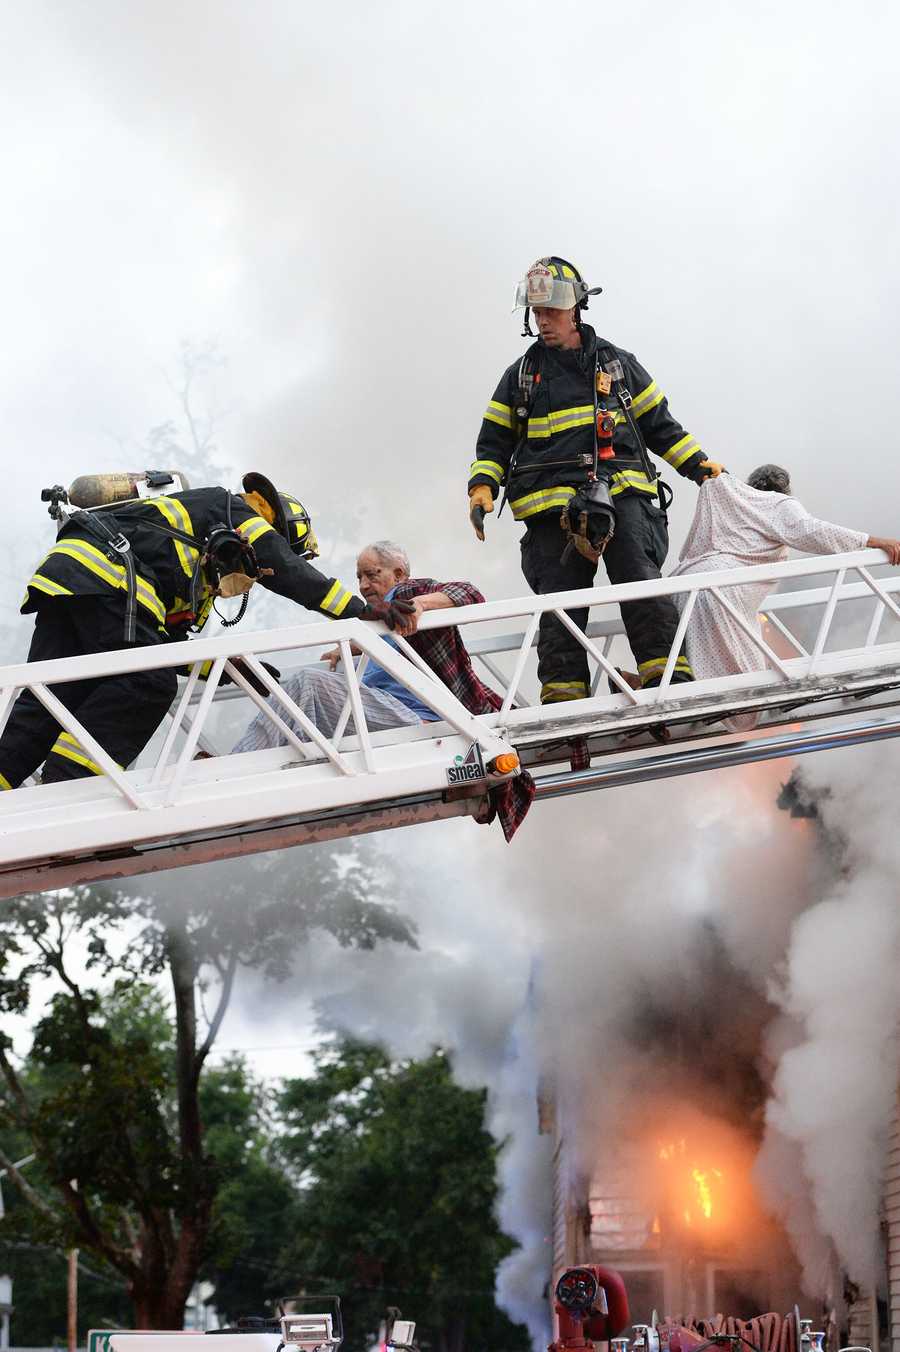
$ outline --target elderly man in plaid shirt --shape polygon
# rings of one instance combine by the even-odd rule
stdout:
[[[411,632],[425,611],[481,603],[485,599],[471,583],[463,582],[440,583],[432,579],[411,578],[408,555],[398,544],[380,540],[361,551],[356,564],[360,590],[367,603],[376,599],[412,601],[415,611],[405,632],[408,642],[466,708],[473,714],[489,713],[501,707],[501,698],[478,678],[457,627],[451,626],[415,634]],[[370,660],[360,680],[362,703],[370,732],[439,720],[437,715],[383,669]],[[335,670],[341,658],[338,649],[323,655],[331,670],[306,667],[290,675],[282,682],[284,689],[320,730],[328,735],[334,732],[348,696],[344,675]],[[532,778],[523,772],[517,778],[491,790],[489,810],[477,820],[491,821],[496,812],[508,842],[524,818],[535,793]],[[277,728],[261,714],[255,718],[233,750],[238,753],[285,743]]]

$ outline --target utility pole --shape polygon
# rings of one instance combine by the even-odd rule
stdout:
[[[78,1266],[78,1248],[73,1248],[68,1251],[67,1315],[67,1338],[68,1352],[77,1352],[77,1288]]]
[[[71,1248],[68,1252],[67,1309],[67,1344],[68,1352],[77,1352],[77,1301],[78,1279],[78,1248]],[[77,1179],[71,1179],[71,1186],[77,1193],[78,1187]]]

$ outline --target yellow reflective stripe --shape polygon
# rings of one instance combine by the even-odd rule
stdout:
[[[87,769],[92,773],[98,775],[103,773],[102,769],[96,762],[86,755],[75,738],[69,732],[62,732],[51,749],[50,755],[55,754],[72,761]],[[122,765],[117,767],[123,769]]]
[[[589,692],[587,683],[579,681],[571,682],[547,682],[542,685],[540,698],[542,703],[560,702],[575,699],[586,698]]]
[[[622,469],[614,472],[612,476],[613,480],[628,481],[643,483],[650,481],[650,476],[642,469]]]
[[[701,449],[695,438],[687,434],[672,446],[668,451],[662,452],[662,458],[676,469],[694,454]]]
[[[176,614],[187,612],[190,608],[190,602],[186,599],[179,596],[176,596],[167,611],[167,619]]]
[[[655,494],[657,490],[656,485],[657,481],[649,479],[644,471],[626,471],[616,471],[611,478],[610,496],[613,497],[626,491],[633,490]]]
[[[594,412],[593,405],[582,405],[550,412],[549,417],[551,432],[557,432],[573,426],[589,425],[593,420]]]
[[[248,544],[253,544],[262,534],[275,528],[265,521],[262,517],[254,516],[241,523],[236,529],[244,536]]]
[[[320,608],[324,609],[328,609],[332,601],[340,591],[341,585],[336,579],[320,603]]]
[[[101,768],[92,760],[76,750],[62,746],[58,742],[51,750],[50,755],[54,754],[62,758],[70,760],[82,766],[95,775],[103,774]]]
[[[6,777],[0,771],[0,790],[12,790],[13,787]]]
[[[659,390],[655,381],[651,381],[649,385],[634,398],[632,404],[632,412],[635,417],[639,418],[661,403],[664,397],[663,393]]]
[[[493,479],[499,484],[501,483],[504,471],[504,467],[497,462],[485,460],[475,460],[470,467],[470,478],[480,474],[485,475]]]
[[[51,579],[44,577],[39,573],[35,573],[30,580],[28,585],[51,596],[73,595],[72,591]]]
[[[116,589],[126,590],[127,586],[124,566],[112,562],[97,548],[85,541],[69,540],[56,545],[49,551],[44,563],[53,555],[63,555],[71,558]],[[151,611],[161,624],[165,622],[165,609],[154,588],[144,579],[136,576],[136,592],[138,601]]]
[[[323,600],[319,603],[320,609],[336,617],[340,616],[346,608],[352,596],[351,592],[344,588],[340,582],[335,580]]]
[[[193,535],[193,528],[189,514],[183,504],[173,498],[160,497],[146,499],[147,504],[157,509],[163,516],[170,526],[187,534]],[[193,576],[194,564],[199,554],[199,550],[178,540],[172,540],[183,571],[189,577]]]
[[[575,427],[591,425],[594,415],[593,405],[582,405],[552,411],[546,416],[528,418],[528,438],[546,438]]]
[[[506,428],[512,428],[512,407],[507,405],[491,399],[484,414],[484,419]]]
[[[199,611],[194,622],[194,629],[197,630],[201,629],[207,621],[214,604],[214,597],[210,592],[203,600]]]
[[[564,507],[575,492],[574,488],[562,485],[528,494],[510,503],[515,520],[520,520],[526,517],[554,507]]]
[[[662,672],[666,666],[669,657],[665,656],[648,660],[638,664],[638,672],[645,676],[657,671]],[[679,655],[674,665],[674,671],[691,672],[689,661],[683,655]]]
[[[527,436],[532,439],[539,438],[549,438],[551,434],[549,422],[549,417],[544,416],[538,418],[532,417],[528,419],[527,428]]]
[[[56,545],[49,552],[43,563],[53,555],[62,555],[72,558],[115,588],[123,581],[125,571],[123,565],[115,565],[96,547],[86,542],[71,540]]]

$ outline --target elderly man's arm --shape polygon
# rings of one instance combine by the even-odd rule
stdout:
[[[440,583],[433,579],[410,579],[399,584],[394,593],[395,597],[413,602],[417,620],[428,610],[440,609],[484,603],[484,597],[474,585],[468,582],[460,581]]]
[[[409,579],[398,584],[392,594],[394,598],[409,601],[413,604],[414,612],[410,618],[417,625],[422,614],[429,610],[443,609],[484,603],[485,598],[473,584],[463,581],[443,583],[430,579]],[[341,659],[339,650],[335,649],[323,654],[320,660],[327,661],[333,671]],[[352,644],[355,655],[359,655],[359,650]]]

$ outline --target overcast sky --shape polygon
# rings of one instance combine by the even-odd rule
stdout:
[[[487,544],[477,545],[467,524],[465,484],[481,414],[503,369],[525,348],[511,306],[516,282],[538,255],[559,251],[604,289],[587,316],[611,340],[635,352],[669,396],[672,410],[711,455],[742,474],[764,459],[786,462],[810,510],[875,533],[900,534],[900,475],[893,414],[898,357],[897,7],[885,0],[759,3],[482,0],[315,4],[302,0],[57,0],[4,1],[0,47],[0,317],[0,402],[10,550],[0,569],[0,620],[10,623],[30,562],[53,537],[38,495],[44,484],[130,463],[126,445],[176,412],[165,378],[183,341],[215,342],[226,360],[219,439],[232,475],[256,467],[290,488],[310,506],[330,569],[350,580],[355,544],[387,535],[406,544],[416,573],[473,579],[489,597],[523,594],[514,522],[489,520]],[[475,841],[496,876],[497,932],[472,902],[469,933],[432,881],[420,894],[426,973],[499,955],[516,980],[483,1016],[497,1034],[528,982],[529,942],[515,940],[509,889],[537,875],[544,833],[603,819],[610,842],[636,801],[627,793],[537,809],[511,852],[466,821],[427,829],[407,857],[425,875],[440,850],[459,852],[462,888],[473,885]],[[255,1010],[239,1002],[225,1045],[306,1040],[306,1024],[273,997],[265,1038]],[[735,779],[693,791],[708,822],[724,823]],[[691,517],[696,489],[677,480],[670,565]],[[679,788],[657,784],[641,794],[642,810],[663,821]],[[327,993],[333,955],[324,940],[307,962],[317,994]],[[452,1028],[436,998],[424,1027],[428,1037]]]
[[[48,535],[36,494],[44,483],[122,462],[118,443],[175,412],[163,376],[183,339],[216,340],[229,363],[222,444],[234,472],[252,466],[272,473],[310,503],[326,550],[349,517],[363,534],[401,537],[421,572],[469,575],[495,596],[522,591],[513,522],[491,522],[486,547],[469,538],[464,485],[482,410],[501,372],[523,349],[518,318],[510,313],[515,283],[538,254],[559,250],[606,290],[587,316],[609,338],[636,353],[669,395],[672,410],[714,455],[742,473],[764,458],[787,460],[810,507],[853,524],[896,533],[892,403],[898,290],[895,56],[900,20],[890,3],[724,6],[712,3],[487,2],[315,5],[298,2],[39,1],[4,4],[0,50],[2,338],[0,385],[5,453],[32,553]],[[680,481],[671,530],[680,540],[693,507],[694,486]]]

